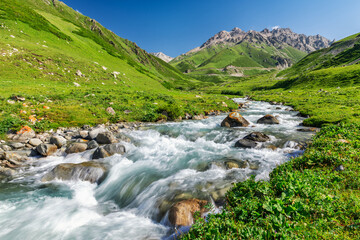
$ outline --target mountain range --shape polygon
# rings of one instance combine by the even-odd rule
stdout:
[[[175,66],[183,72],[197,74],[222,74],[229,72],[233,75],[244,75],[251,70],[264,70],[268,71],[272,69],[278,68],[282,69],[291,66],[309,53],[324,48],[328,47],[334,42],[319,35],[311,36],[295,33],[288,28],[275,28],[271,30],[265,29],[259,32],[251,30],[246,32],[238,28],[233,28],[230,32],[222,31],[216,34],[200,46],[172,60],[171,64]]]

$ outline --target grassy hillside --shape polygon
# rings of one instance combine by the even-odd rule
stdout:
[[[187,112],[194,114],[213,109],[229,109],[221,103],[227,101],[230,108],[235,106],[223,96],[216,97],[204,95],[200,98],[195,97],[196,93],[187,93],[179,90],[193,88],[200,82],[184,75],[178,70],[141,49],[134,43],[119,37],[95,21],[75,11],[59,1],[35,0],[2,0],[0,5],[0,110],[1,125],[0,134],[9,128],[29,123],[28,119],[34,117],[39,120],[34,127],[39,130],[52,127],[102,123],[109,121],[154,121],[164,118],[163,111],[172,112],[169,117],[174,120]],[[22,96],[26,98],[25,102],[12,102],[11,96]],[[109,106],[115,110],[116,115],[110,115],[106,110]]]
[[[310,54],[297,63],[293,67],[280,72],[278,76],[287,77],[298,77],[299,81],[306,77],[310,74],[317,75],[326,75],[325,71],[318,71],[326,69],[329,71],[329,75],[332,75],[339,71],[340,75],[346,72],[352,72],[356,67],[346,69],[346,67],[351,66],[358,66],[360,59],[360,34],[355,34],[353,35],[338,41],[331,45],[331,47],[314,52]]]
[[[294,63],[298,61],[307,54],[285,44],[283,48],[277,48],[265,44],[242,42],[233,46],[230,46],[226,44],[219,44],[210,46],[199,51],[182,55],[170,62],[174,66],[183,72],[189,72],[192,74],[222,74],[229,75],[237,73],[237,75],[241,74],[246,76],[253,75],[251,72],[245,72],[248,70],[257,69],[261,69],[266,72],[270,69],[275,69],[279,64],[279,59]],[[238,72],[227,72],[225,68],[228,66],[235,66]]]

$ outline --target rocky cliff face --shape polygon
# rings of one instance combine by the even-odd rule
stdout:
[[[173,58],[172,57],[165,55],[167,54],[161,53],[163,52],[160,52],[156,53],[149,53],[159,58],[168,63],[169,62],[175,58]]]
[[[219,44],[224,44],[233,45],[238,44],[242,42],[257,43],[264,43],[271,46],[279,47],[284,44],[286,44],[299,50],[305,52],[309,53],[323,48],[329,47],[333,42],[319,35],[311,36],[307,36],[303,34],[298,34],[293,32],[288,28],[276,28],[270,31],[269,29],[265,29],[259,32],[252,30],[245,32],[238,28],[235,28],[229,32],[225,31],[222,31],[218,33],[205,42],[202,46],[192,50],[189,53],[197,52],[204,48],[214,45]]]

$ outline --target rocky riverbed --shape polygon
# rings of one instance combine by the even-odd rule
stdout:
[[[30,235],[37,239],[89,239],[118,239],[161,239],[174,233],[174,227],[179,228],[193,224],[192,216],[196,211],[205,214],[209,211],[208,205],[213,204],[212,211],[218,211],[224,203],[224,195],[234,182],[242,181],[254,174],[258,180],[267,179],[270,172],[278,165],[302,153],[311,137],[317,129],[301,127],[302,117],[290,108],[282,105],[251,101],[244,99],[236,99],[240,109],[227,115],[218,115],[212,112],[213,117],[197,116],[192,118],[202,120],[165,123],[158,124],[124,123],[77,128],[61,128],[56,131],[37,134],[25,126],[19,133],[9,135],[10,142],[2,142],[0,153],[1,165],[0,170],[1,188],[0,197],[0,223],[6,231],[1,231],[0,238],[15,239],[24,235]]]

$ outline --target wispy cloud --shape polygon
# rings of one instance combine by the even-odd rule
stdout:
[[[76,13],[77,12],[81,14],[82,14],[80,11],[76,9]]]

